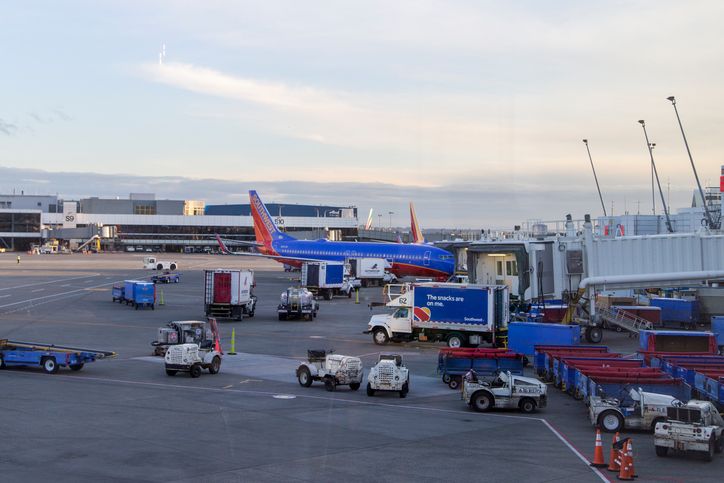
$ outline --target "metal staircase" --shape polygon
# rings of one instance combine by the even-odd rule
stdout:
[[[637,334],[642,330],[648,330],[653,329],[653,325],[650,321],[643,318],[619,309],[599,308],[597,307],[597,315],[610,326],[617,327],[627,331],[632,334]]]

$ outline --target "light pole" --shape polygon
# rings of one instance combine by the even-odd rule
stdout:
[[[381,219],[382,215],[380,212],[378,215],[378,228],[382,231]]]
[[[388,212],[389,216],[389,228],[391,232],[391,218],[394,213],[395,212],[390,211]]]
[[[655,180],[654,175],[654,165],[655,164],[651,163],[651,178],[652,200],[652,214],[654,215],[656,214],[655,205],[655,188],[654,184]],[[653,150],[656,144],[654,143],[650,143],[649,146],[651,150]]]
[[[647,133],[644,120],[637,121],[641,124],[644,132],[648,151],[650,155],[651,164],[653,168],[656,181],[660,194],[663,208],[666,220],[667,230],[671,233],[673,233],[673,229],[670,220],[668,211],[661,187],[660,182],[653,155],[652,143],[650,143]]]
[[[585,144],[593,173],[600,200],[602,206],[604,217],[608,216],[607,215],[605,205],[602,196],[600,188],[595,169],[592,159],[587,139],[583,139],[583,143]]]
[[[682,135],[690,162],[693,170],[697,185],[702,201],[708,226],[711,229],[716,228],[708,208],[704,194],[695,166],[685,134],[676,105],[676,101],[674,96],[670,96],[666,99],[672,103]]]

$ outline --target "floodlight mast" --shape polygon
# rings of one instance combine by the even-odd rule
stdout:
[[[582,139],[583,142],[586,146],[587,151],[592,170],[593,172],[594,178],[598,192],[600,201],[602,206],[604,217],[608,216],[607,215],[605,205],[603,200],[601,191],[594,165],[592,159],[587,139]]]
[[[701,198],[705,213],[707,224],[709,229],[716,229],[717,227],[709,211],[706,200],[698,175],[682,124],[676,105],[676,100],[674,96],[670,96],[666,98],[672,103],[682,135],[697,185]]]
[[[647,148],[650,156],[651,164],[653,168],[657,185],[659,190],[660,195],[665,216],[666,223],[667,229],[670,234],[674,232],[663,193],[654,159],[653,154],[653,150],[652,143],[650,143],[646,129],[644,120],[637,121],[641,124],[644,132]]]

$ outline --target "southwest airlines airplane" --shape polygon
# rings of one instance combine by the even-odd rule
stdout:
[[[274,259],[282,263],[299,267],[305,261],[344,261],[349,258],[385,258],[391,265],[390,271],[398,277],[411,276],[431,277],[441,280],[447,280],[454,272],[454,256],[445,250],[430,245],[404,244],[381,242],[354,242],[319,240],[298,240],[280,231],[256,192],[252,190],[249,194],[256,241],[252,245],[256,246],[259,253],[231,253],[217,234],[217,240],[224,253],[249,256],[260,256]]]

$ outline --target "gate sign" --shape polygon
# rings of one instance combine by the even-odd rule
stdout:
[[[416,286],[414,290],[414,307],[413,311],[416,322],[441,322],[476,325],[488,325],[488,290],[484,289],[436,287],[426,287]]]
[[[76,228],[77,224],[77,202],[69,202],[67,201],[63,203],[63,218],[62,223],[64,228]]]

